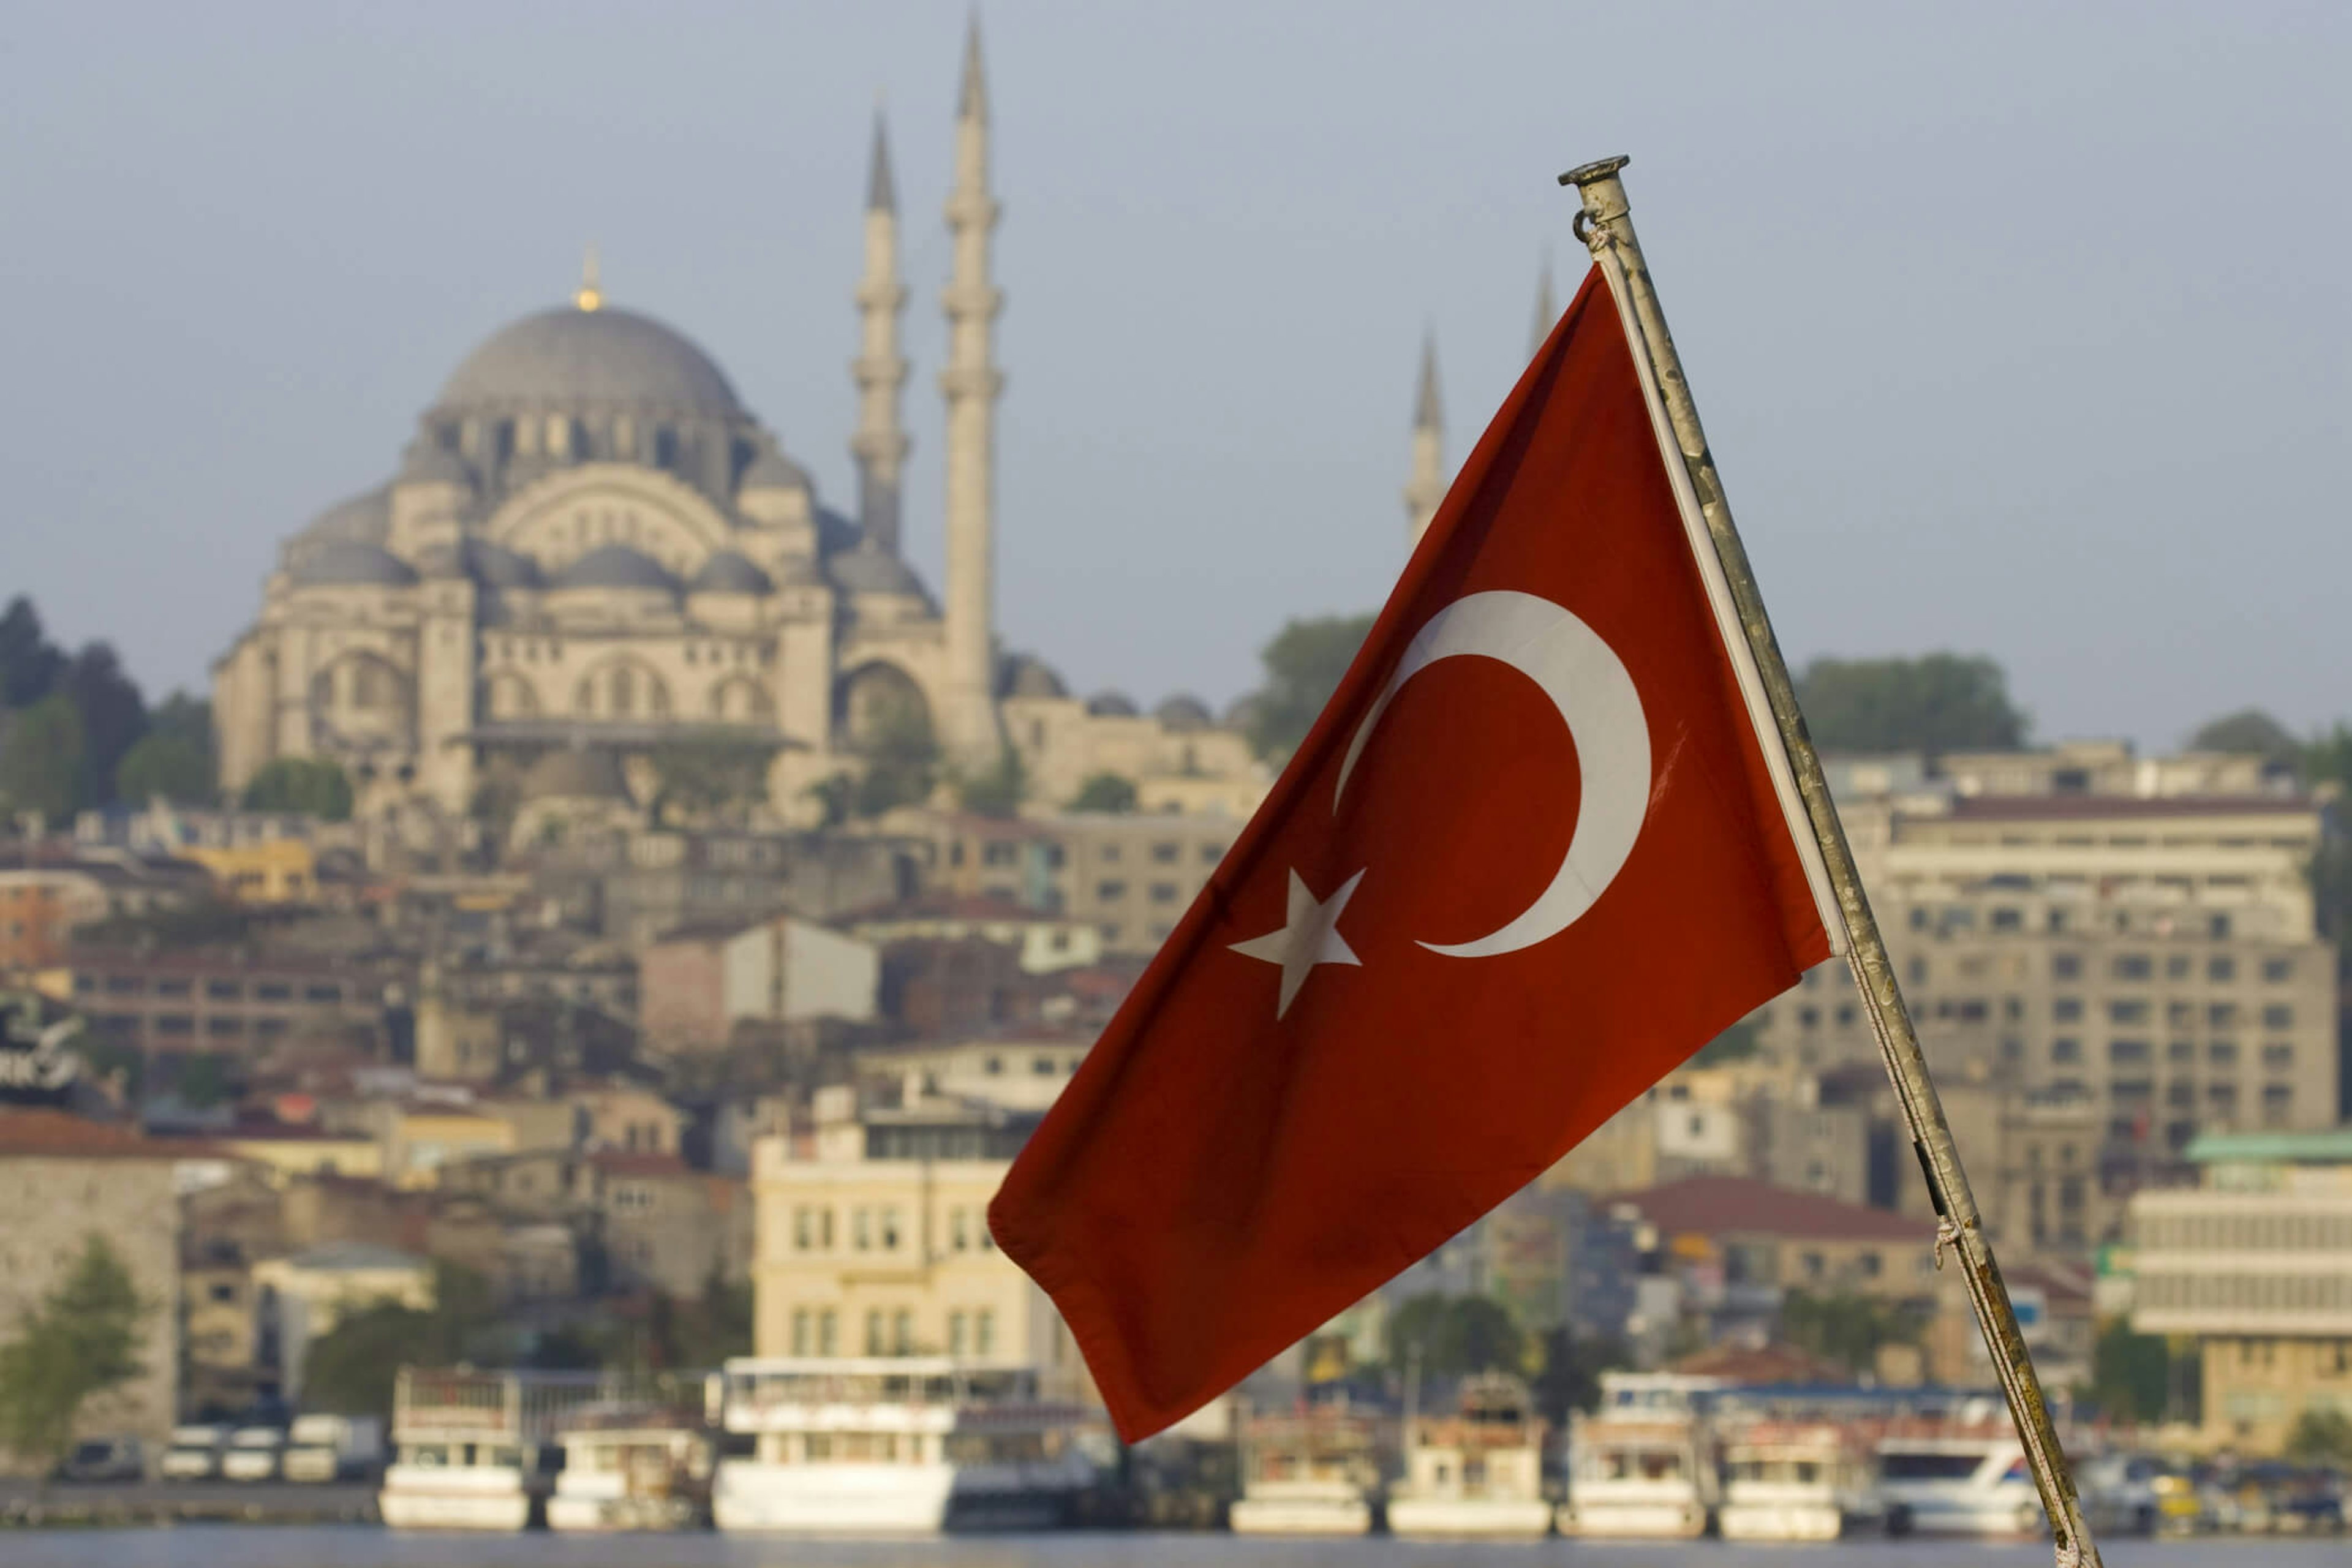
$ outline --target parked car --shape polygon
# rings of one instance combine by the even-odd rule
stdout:
[[[2155,1483],[2165,1472],[2160,1461],[2147,1456],[2116,1453],[2090,1458],[2076,1468],[2077,1482],[2089,1528],[2102,1534],[2153,1535],[2160,1520],[2160,1503]]]
[[[298,1415],[289,1429],[283,1462],[283,1476],[288,1481],[319,1483],[363,1478],[381,1467],[384,1458],[383,1428],[379,1416],[349,1416],[323,1413]]]
[[[65,1482],[87,1484],[121,1484],[143,1481],[146,1471],[143,1446],[138,1437],[118,1436],[87,1439],[78,1442],[55,1468],[55,1479]]]
[[[223,1424],[193,1424],[173,1427],[170,1445],[160,1460],[159,1473],[163,1479],[180,1481],[211,1480],[219,1478],[221,1456],[234,1428]]]
[[[278,1479],[285,1444],[285,1432],[274,1426],[249,1426],[236,1430],[222,1456],[220,1474],[225,1480],[253,1483]]]

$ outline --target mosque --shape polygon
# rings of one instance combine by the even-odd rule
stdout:
[[[1145,809],[1247,813],[1268,781],[1239,731],[1181,696],[1146,714],[1117,693],[1076,700],[1044,663],[999,652],[993,622],[993,430],[1003,384],[992,341],[1003,295],[992,281],[988,103],[976,30],[963,59],[949,222],[953,266],[946,289],[945,590],[938,599],[902,558],[899,495],[909,447],[899,410],[909,365],[900,347],[899,226],[888,148],[877,121],[865,216],[856,435],[856,517],[832,510],[703,350],[660,321],[607,304],[592,268],[570,306],[526,317],[492,334],[449,375],[387,483],[332,507],[284,543],[257,617],[214,667],[214,706],[222,786],[235,792],[274,758],[327,756],[345,767],[367,815],[463,816],[491,779],[508,777],[525,794],[645,795],[646,760],[668,742],[722,733],[769,752],[769,801],[785,817],[814,809],[809,786],[861,767],[870,747],[895,725],[928,729],[950,767],[971,774],[1016,752],[1034,803],[1060,805],[1097,772],[1134,781]]]

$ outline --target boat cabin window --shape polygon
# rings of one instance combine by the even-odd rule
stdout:
[[[423,1468],[447,1468],[452,1461],[448,1446],[438,1444],[413,1444],[403,1446],[400,1451],[400,1462],[408,1466]]]
[[[1613,1450],[1603,1455],[1602,1474],[1609,1479],[1673,1480],[1683,1479],[1685,1472],[1683,1454],[1673,1450]]]
[[[1964,1480],[1973,1476],[1983,1461],[1979,1454],[1933,1452],[1892,1452],[1882,1455],[1881,1471],[1884,1479],[1892,1481],[1931,1480]]]

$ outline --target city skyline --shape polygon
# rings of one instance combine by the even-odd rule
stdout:
[[[1587,155],[1631,151],[1630,183],[1733,495],[1793,658],[1958,648],[2000,658],[2042,736],[2114,731],[2165,747],[2205,717],[2258,701],[2303,730],[2342,711],[2326,677],[2349,651],[2323,595],[2348,548],[2326,531],[2317,447],[2345,406],[2328,326],[2344,312],[2321,258],[2340,252],[2342,217],[2289,203],[2327,158],[2318,67],[2335,18],[2284,7],[2239,24],[2185,13],[1994,25],[1727,18],[1673,57],[1693,89],[1663,92],[1666,18],[1577,22],[1502,12],[1443,26],[1402,12],[1351,28],[1308,10],[1191,31],[1148,14],[1053,19],[1006,5],[984,16],[1000,133],[1005,395],[998,561],[1005,646],[1041,653],[1080,689],[1227,699],[1256,681],[1255,651],[1287,616],[1373,608],[1402,559],[1410,420],[1422,333],[1435,331],[1454,466],[1516,372],[1546,249],[1564,299],[1580,272],[1551,173]],[[940,560],[940,313],[960,8],[885,29],[850,10],[655,35],[646,12],[514,10],[461,26],[455,11],[331,23],[273,9],[266,46],[208,36],[166,12],[102,47],[73,18],[47,19],[19,42],[0,178],[28,238],[0,273],[26,310],[0,331],[15,375],[0,384],[27,526],[16,579],[67,640],[112,639],[150,689],[196,687],[253,606],[277,541],[326,505],[383,479],[384,453],[467,346],[501,321],[568,294],[583,243],[601,246],[609,297],[674,324],[708,348],[836,509],[851,506],[857,226],[875,86],[886,87],[907,231],[914,448],[905,509],[909,555],[936,582]],[[2196,208],[2228,174],[2269,240],[2262,252],[2194,242]],[[1771,82],[1748,79],[1741,51],[1787,51]],[[1286,108],[1311,79],[1320,118],[1307,136]],[[232,101],[200,67],[236,58]]]

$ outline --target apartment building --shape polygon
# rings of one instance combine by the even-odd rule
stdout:
[[[1220,815],[1067,813],[1009,820],[944,815],[924,818],[933,844],[933,880],[957,896],[985,899],[1066,915],[1097,928],[1107,953],[1150,953],[1164,940],[1216,868],[1243,826],[1240,818]]]
[[[2275,795],[1982,795],[1952,797],[1941,811],[1894,815],[1887,840],[1871,855],[1870,892],[1932,1063],[1940,1072],[1987,1071],[2027,1093],[2095,1104],[2108,1141],[2175,1155],[2203,1129],[2326,1127],[2338,1120],[2336,952],[2317,933],[2305,868],[2327,829],[2321,805],[2306,798]],[[1809,1068],[1875,1058],[1876,1047],[1842,965],[1809,973],[1800,989],[1759,1013],[1761,1047],[1772,1058]]]
[[[753,1158],[755,1351],[761,1356],[940,1354],[1034,1365],[1049,1392],[1081,1396],[1091,1387],[1066,1329],[1043,1292],[996,1248],[986,1226],[986,1207],[1036,1116],[962,1102],[920,1100],[893,1108],[859,1109],[855,1089],[837,1086],[816,1094],[814,1138],[805,1143],[772,1135],[756,1142]]]
[[[232,1054],[268,1045],[298,1032],[380,1026],[387,979],[352,965],[321,960],[248,956],[236,951],[188,949],[163,951],[88,948],[69,952],[55,973],[53,989],[83,1014],[96,1040],[136,1047],[145,1053],[208,1051]]]
[[[2194,1188],[2142,1191],[2132,1199],[2131,1220],[2136,1245],[2132,1321],[2137,1331],[2195,1340],[2200,1350],[2204,1434],[2211,1443],[2275,1452],[2305,1411],[2334,1412],[2352,1418],[2352,1129],[2319,1132],[2216,1135],[2199,1139],[2188,1150],[2200,1178]]]

